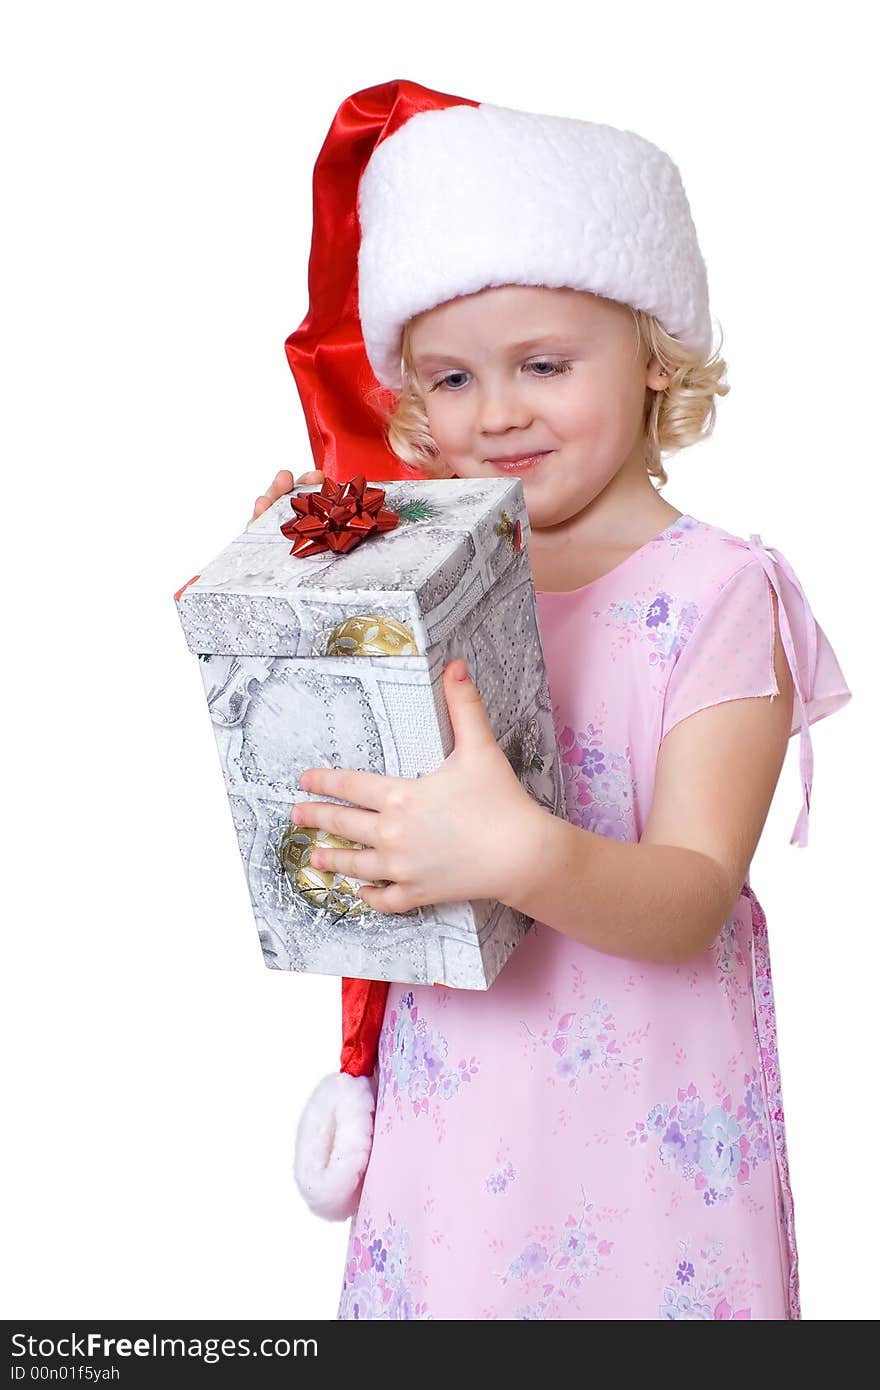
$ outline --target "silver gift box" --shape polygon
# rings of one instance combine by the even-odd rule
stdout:
[[[293,555],[280,525],[295,518],[288,496],[280,499],[175,596],[188,647],[198,658],[265,961],[269,968],[486,990],[533,922],[531,918],[495,900],[443,903],[395,915],[377,912],[355,895],[363,880],[310,867],[312,846],[350,843],[316,829],[290,825],[290,809],[299,800],[335,800],[299,791],[299,776],[308,767],[331,766],[412,778],[435,771],[453,748],[453,735],[442,687],[443,667],[456,656],[465,656],[498,742],[530,796],[552,813],[564,815],[562,778],[538,624],[528,549],[530,531],[521,482],[516,479],[369,482],[385,491],[383,507],[400,513],[397,528],[370,536],[346,554]],[[493,854],[492,826],[486,826],[486,855]]]

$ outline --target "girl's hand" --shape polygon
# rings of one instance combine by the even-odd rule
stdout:
[[[315,768],[304,770],[299,783],[302,791],[324,793],[356,804],[352,807],[306,800],[293,808],[290,818],[294,824],[320,828],[364,845],[364,849],[323,849],[311,851],[310,863],[317,868],[371,880],[389,880],[389,887],[363,886],[358,894],[372,908],[383,913],[402,913],[419,906],[487,898],[515,904],[530,881],[540,850],[543,824],[548,814],[526,792],[494,737],[483,704],[463,659],[457,658],[444,668],[444,688],[456,746],[437,771],[417,778],[401,778],[359,771]]]
[[[323,484],[324,474],[322,470],[315,470],[304,474],[294,481],[292,473],[288,470],[282,470],[277,473],[275,479],[265,493],[256,499],[252,519],[253,521],[282,496],[293,491],[295,487],[302,485]]]

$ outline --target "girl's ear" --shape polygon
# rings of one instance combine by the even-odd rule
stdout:
[[[657,359],[653,356],[649,361],[646,373],[646,385],[652,389],[657,390],[664,390],[669,385],[670,373],[663,371]]]

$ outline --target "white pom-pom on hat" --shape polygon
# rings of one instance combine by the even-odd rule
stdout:
[[[346,977],[341,980],[342,1027],[341,1072],[325,1077],[316,1087],[301,1113],[295,1144],[294,1177],[302,1195],[312,1211],[328,1220],[345,1220],[355,1213],[372,1147],[373,1121],[378,1083],[376,1075],[379,1042],[388,994],[388,982]]]
[[[311,1210],[326,1220],[337,1221],[348,1219],[356,1209],[371,1150],[375,1099],[371,1078],[339,1072],[325,1077],[317,1086],[303,1109],[297,1132],[294,1165],[295,1182]]]

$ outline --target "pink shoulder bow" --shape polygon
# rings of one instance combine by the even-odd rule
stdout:
[[[803,802],[790,843],[805,847],[808,839],[808,823],[813,771],[813,756],[807,708],[814,695],[817,664],[818,642],[817,625],[801,585],[789,563],[777,550],[764,547],[759,535],[751,535],[748,542],[739,538],[725,537],[728,542],[749,551],[760,561],[776,594],[780,637],[792,676],[796,705],[800,710],[800,772],[803,791]]]

